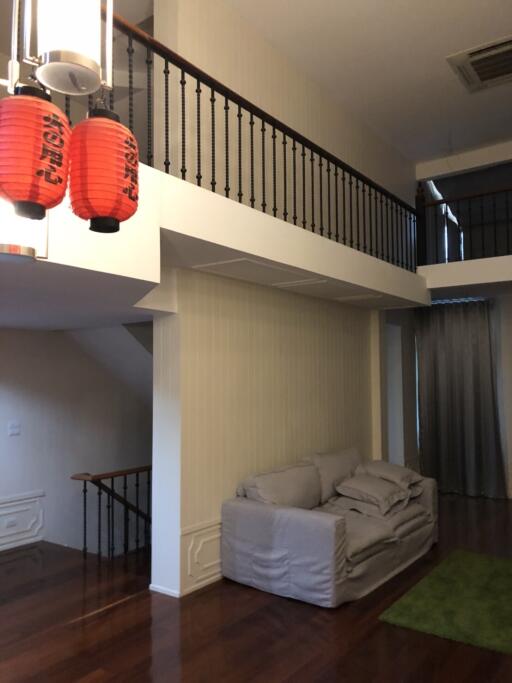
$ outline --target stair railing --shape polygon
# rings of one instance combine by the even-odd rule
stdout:
[[[71,476],[72,480],[83,482],[82,490],[83,510],[83,555],[87,556],[89,549],[90,523],[92,514],[96,514],[97,541],[96,546],[98,559],[105,557],[111,559],[116,555],[120,543],[124,556],[133,550],[138,551],[149,548],[151,543],[151,465],[96,474],[78,473]],[[97,504],[93,507],[88,502],[89,486],[95,487],[97,495]]]

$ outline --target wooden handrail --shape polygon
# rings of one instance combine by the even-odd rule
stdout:
[[[447,204],[451,204],[459,201],[466,201],[505,193],[512,192],[512,188],[504,188],[502,189],[498,189],[493,191],[483,192],[450,198],[445,198],[431,202],[426,202],[424,207],[432,207]]]
[[[83,473],[78,473],[71,476],[71,480],[87,481],[92,482],[121,477],[139,473],[147,472],[151,471],[152,467],[151,465],[144,466],[109,472],[97,474]]]
[[[148,34],[137,26],[132,24],[118,14],[114,14],[113,23],[115,28],[126,35],[130,36],[158,55],[209,87],[219,94],[227,98],[282,133],[304,146],[327,161],[347,172],[354,178],[371,187],[382,195],[388,198],[409,212],[415,215],[415,209],[405,201],[366,176],[282,122],[206,73]]]

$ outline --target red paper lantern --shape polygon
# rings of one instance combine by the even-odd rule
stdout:
[[[107,233],[118,232],[120,222],[127,220],[136,212],[138,203],[138,146],[135,138],[129,130],[119,122],[119,117],[108,109],[97,109],[91,111],[87,119],[81,122],[73,129],[71,144],[70,195],[72,208],[75,214],[82,218],[90,221],[90,229],[96,232]]]
[[[0,196],[14,204],[16,213],[27,218],[38,219],[44,218],[46,210],[59,204],[64,197],[67,185],[69,164],[69,150],[71,131],[65,114],[51,102],[50,96],[38,88],[24,86],[16,89],[16,95],[0,100]]]

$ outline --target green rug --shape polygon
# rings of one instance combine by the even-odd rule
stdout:
[[[427,576],[381,615],[380,619],[385,622],[472,645],[512,655],[512,560],[504,559],[458,550],[452,553]]]

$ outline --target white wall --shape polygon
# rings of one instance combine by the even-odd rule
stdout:
[[[384,142],[350,112],[342,108],[315,82],[267,41],[233,9],[221,0],[155,0],[154,7],[155,22],[155,37],[200,68],[272,115],[392,191],[412,202],[414,197],[414,164]],[[195,81],[189,78],[188,89],[191,93],[188,104],[195,111]],[[218,101],[218,129],[222,132],[223,101]],[[236,112],[232,111],[232,145],[236,143]],[[194,178],[194,159],[188,158],[188,168]],[[204,110],[208,111],[208,89],[203,95]],[[225,185],[219,168],[219,188]],[[171,111],[176,112],[175,101],[171,100]],[[161,131],[161,120],[155,128]],[[282,146],[279,139],[279,158]],[[222,148],[220,144],[217,151],[220,155]],[[258,121],[255,132],[259,135]]]
[[[43,536],[47,541],[82,548],[82,514],[81,483],[69,480],[75,472],[101,472],[151,463],[151,410],[123,384],[98,365],[64,332],[31,332],[0,329],[0,499],[40,490],[46,494],[42,500],[45,516]],[[7,436],[8,422],[18,422],[21,426],[20,436]],[[91,488],[89,499],[92,514],[96,504],[96,496]],[[96,532],[95,527],[91,532],[91,551],[96,547],[92,541]],[[0,526],[0,534],[7,531]]]
[[[252,472],[262,471],[299,460],[314,451],[356,446],[365,458],[373,456],[371,377],[371,311],[278,291],[269,288],[184,269],[178,272],[178,314],[155,325],[155,442],[154,457],[155,479],[168,480],[159,497],[154,495],[154,515],[159,504],[162,533],[153,540],[161,549],[158,578],[153,574],[153,586],[172,594],[189,592],[219,577],[219,525],[221,501],[234,495],[238,482]],[[170,423],[180,430],[181,441],[157,440],[157,434],[169,429]],[[176,473],[181,470],[181,511],[175,510]],[[170,584],[177,577],[173,558],[181,556],[180,584]],[[179,515],[180,548],[169,530],[176,526]]]

